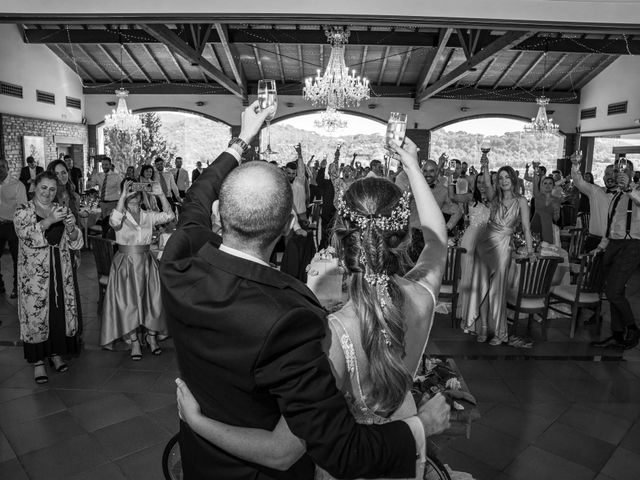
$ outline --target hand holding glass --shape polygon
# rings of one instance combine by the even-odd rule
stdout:
[[[387,126],[386,137],[386,148],[393,153],[395,144],[401,146],[405,139],[407,116],[406,114],[395,112],[391,112]]]
[[[268,139],[266,150],[262,153],[268,154],[277,153],[272,151],[270,144],[270,124],[275,115],[277,108],[277,93],[275,80],[270,80],[266,79],[264,80],[259,80],[258,85],[258,100],[260,109],[264,110],[274,105],[276,106],[272,114],[266,118]]]

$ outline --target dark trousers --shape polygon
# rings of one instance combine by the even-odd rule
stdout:
[[[602,237],[595,235],[589,234],[585,237],[584,244],[584,253],[588,253],[594,250],[599,244],[602,238]]]
[[[611,313],[611,328],[614,335],[624,334],[625,328],[636,326],[632,310],[625,294],[626,285],[631,276],[640,265],[640,240],[610,240],[604,254],[603,261],[606,284],[604,290],[610,303]]]
[[[13,221],[6,221],[2,220],[0,223],[0,257],[4,251],[6,243],[8,243],[10,253],[12,258],[13,266],[13,289],[15,290],[17,286],[17,267],[18,245],[18,239],[15,231]],[[1,273],[0,272],[0,291],[5,289]]]

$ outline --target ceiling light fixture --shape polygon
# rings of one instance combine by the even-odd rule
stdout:
[[[130,93],[122,87],[123,77],[121,77],[121,87],[114,92],[117,98],[117,106],[115,110],[112,110],[112,113],[105,116],[105,128],[111,129],[112,128],[129,134],[134,135],[142,125],[141,119],[130,111],[127,106],[126,99]],[[120,64],[122,65],[122,53],[123,47],[122,40],[120,37]]]

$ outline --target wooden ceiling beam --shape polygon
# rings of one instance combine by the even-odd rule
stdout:
[[[549,90],[554,91],[558,86],[575,72],[583,63],[587,62],[592,59],[595,54],[585,56],[578,60],[561,78],[557,80],[554,86]]]
[[[384,73],[386,68],[387,62],[389,55],[390,47],[386,46],[382,61],[382,63],[378,79],[377,86],[381,85]]]
[[[300,76],[302,82],[303,81],[304,83],[304,77],[305,79],[304,72],[304,67],[302,55],[302,49],[301,45],[297,45],[298,60]]]
[[[96,84],[97,82],[95,78],[80,64],[70,56],[68,54],[65,50],[58,45],[47,45],[50,50],[55,54],[80,77],[81,80],[84,80],[82,75],[86,78],[92,83]],[[81,76],[80,72],[82,72]]]
[[[469,60],[468,60],[433,84],[427,87],[418,94],[416,98],[417,102],[422,102],[455,82],[469,73],[471,69],[502,51],[506,50],[532,36],[535,32],[512,31],[506,33],[480,51]]]
[[[102,65],[101,63],[97,62],[95,58],[91,55],[89,53],[82,45],[76,45],[75,47],[87,57],[109,80],[109,81],[113,82],[118,80],[111,76],[111,75]]]
[[[511,71],[522,57],[525,54],[521,51],[517,53],[517,54],[513,61],[505,68],[498,78],[494,83],[491,88],[496,89],[500,83]]]
[[[396,82],[396,86],[399,86],[401,83],[410,58],[412,49],[408,49],[405,53],[401,68],[400,69]]]
[[[149,45],[145,44],[144,45],[145,51],[146,51],[153,61],[158,69],[161,73],[166,82],[171,83],[172,81],[168,75],[168,74],[164,69],[151,49]]]
[[[434,72],[438,62],[448,43],[450,37],[454,29],[449,28],[447,29],[441,29],[439,33],[439,42],[436,48],[429,50],[426,55],[426,59],[416,84],[416,91],[420,91],[426,88]]]
[[[491,67],[496,60],[496,56],[488,61],[482,70],[477,80],[475,81],[474,86],[478,86],[480,82],[484,77],[486,73]]]
[[[366,44],[363,49],[362,59],[361,61],[359,77],[364,77],[365,67],[367,60],[368,47]]]
[[[259,53],[257,49],[256,44],[252,44],[252,47],[254,55],[255,60],[259,70],[260,75],[260,79],[264,79],[265,78],[261,60],[260,59]]]
[[[132,79],[131,79],[129,74],[125,71],[123,66],[108,49],[101,44],[97,45],[103,53],[119,70],[122,76],[130,83],[132,83]]]
[[[284,66],[280,50],[280,48],[279,44],[276,44],[275,47],[276,48],[277,62],[279,69],[282,84],[284,85],[286,82]]]
[[[577,91],[581,89],[599,74],[616,60],[617,60],[618,56],[609,56],[598,65],[578,80],[574,87]]]
[[[146,72],[142,66],[134,56],[127,45],[123,44],[122,46],[123,50],[125,53],[138,69],[142,74],[145,78],[145,79],[148,83],[152,83],[152,80],[148,73]]]
[[[471,54],[469,43],[465,37],[464,32],[460,29],[456,29],[456,33],[462,49],[464,53],[467,60],[470,60],[472,55]]]
[[[549,67],[543,74],[539,80],[531,87],[531,90],[536,90],[541,84],[544,89],[544,82],[562,63],[568,54],[562,54],[560,58]]]
[[[246,99],[246,84],[241,85],[234,82],[221,71],[212,64],[167,27],[159,24],[140,25],[144,30],[166,46],[171,52],[179,55],[191,63],[198,66],[211,78],[235,95],[244,100]]]
[[[544,57],[544,52],[538,56],[513,84],[513,88],[518,87],[523,80],[530,74],[543,59]]]
[[[174,64],[178,69],[180,72],[186,83],[190,83],[190,80],[186,72],[170,48],[165,44],[166,45],[164,45],[168,52],[169,56]]]
[[[247,99],[247,82],[242,67],[238,61],[236,60],[237,54],[235,47],[230,44],[228,36],[228,30],[227,26],[220,23],[216,23],[215,26],[218,36],[236,81],[235,87],[239,90],[239,95],[245,102]],[[228,77],[224,76],[225,80]]]

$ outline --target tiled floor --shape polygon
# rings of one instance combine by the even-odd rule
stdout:
[[[600,361],[599,352],[588,349],[587,342],[595,333],[581,328],[575,340],[568,340],[566,322],[556,321],[546,342],[539,342],[529,351],[483,345],[451,328],[448,318],[440,317],[433,331],[431,354],[453,355],[478,401],[483,417],[473,425],[470,439],[460,438],[442,448],[439,456],[457,470],[468,471],[481,480],[520,480],[544,478],[615,480],[640,479],[640,349],[625,352],[623,360]],[[85,351],[70,363],[69,373],[50,373],[50,383],[40,387],[33,382],[32,370],[23,359],[22,348],[15,345],[18,337],[15,301],[0,297],[0,479],[14,480],[29,479],[162,479],[161,455],[166,442],[178,428],[173,379],[179,374],[170,340],[163,342],[164,354],[154,358],[147,352],[141,362],[131,362],[126,351],[103,351],[97,347],[100,321],[96,314],[96,283],[91,253],[85,252],[79,278],[85,322]],[[628,286],[636,311],[640,311],[640,274]],[[2,256],[2,272],[9,270],[7,254]]]

